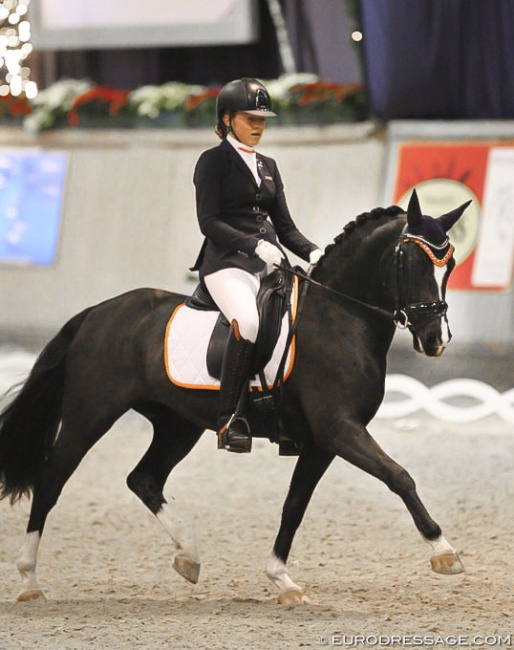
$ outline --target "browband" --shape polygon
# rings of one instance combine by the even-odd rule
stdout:
[[[404,237],[408,238],[425,243],[427,245],[432,249],[440,250],[444,249],[450,244],[448,236],[440,246],[428,240],[422,236],[409,233],[403,233]]]
[[[411,241],[421,247],[422,249],[428,256],[435,266],[441,267],[445,266],[452,257],[454,252],[454,246],[449,243],[449,239],[447,237],[444,244],[439,246],[431,243],[424,239],[424,238],[406,234],[403,240],[405,242]],[[433,249],[435,249],[442,252],[447,246],[448,249],[441,259],[438,257]]]

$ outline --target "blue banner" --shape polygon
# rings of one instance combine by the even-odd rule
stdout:
[[[67,163],[67,154],[60,152],[19,149],[0,149],[0,263],[10,263],[42,265],[51,265],[55,260],[59,238],[63,195]]]

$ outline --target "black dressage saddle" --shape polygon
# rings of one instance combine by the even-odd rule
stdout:
[[[257,304],[260,322],[255,348],[251,372],[252,377],[265,367],[271,358],[281,331],[282,320],[289,307],[293,283],[291,274],[286,274],[278,268],[263,278],[257,298]],[[207,368],[210,376],[220,380],[223,357],[228,338],[229,330],[231,325],[221,312],[220,312],[209,341],[207,353]],[[192,294],[186,301],[186,305],[193,309],[215,311],[219,310],[202,279]]]

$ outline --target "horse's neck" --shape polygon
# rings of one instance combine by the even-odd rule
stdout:
[[[334,244],[314,270],[312,278],[318,282],[359,301],[375,307],[391,310],[390,296],[384,298],[383,279],[382,270],[392,262],[396,242],[402,226],[397,224],[393,227],[388,223],[385,231],[379,233],[380,224],[356,230]],[[395,331],[392,319],[386,318],[375,311],[343,299],[334,298],[333,294],[318,290],[309,294],[302,319],[302,326],[307,334],[305,341],[306,347],[317,340],[314,332],[319,332],[320,314],[323,314],[324,337],[338,346],[341,338],[350,340],[356,351],[366,352],[367,363],[377,364],[379,371],[385,373],[386,359]],[[330,359],[326,358],[325,363],[331,363]]]
[[[397,221],[391,222],[390,220],[382,225],[378,224],[372,229],[355,230],[346,238],[336,244],[327,256],[324,264],[320,264],[319,274],[315,275],[316,280],[352,297],[367,302],[373,302],[376,306],[387,307],[384,301],[388,299],[384,292],[384,274],[392,265],[392,258],[395,245],[401,230],[402,224]]]

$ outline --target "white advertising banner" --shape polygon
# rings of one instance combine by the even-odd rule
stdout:
[[[257,0],[31,0],[29,11],[34,46],[39,49],[63,49],[133,47],[189,46],[248,43],[256,40],[258,32]]]
[[[480,228],[472,274],[472,284],[476,287],[494,287],[507,288],[511,283],[514,261],[514,147],[494,147],[490,150],[486,173],[482,209],[482,216]]]
[[[237,1],[231,0],[217,0],[213,3],[201,0],[143,0],[88,0],[41,0],[43,24],[48,28],[73,28],[135,26],[152,25],[166,23],[177,25],[187,23],[213,23],[230,20],[234,14]]]

